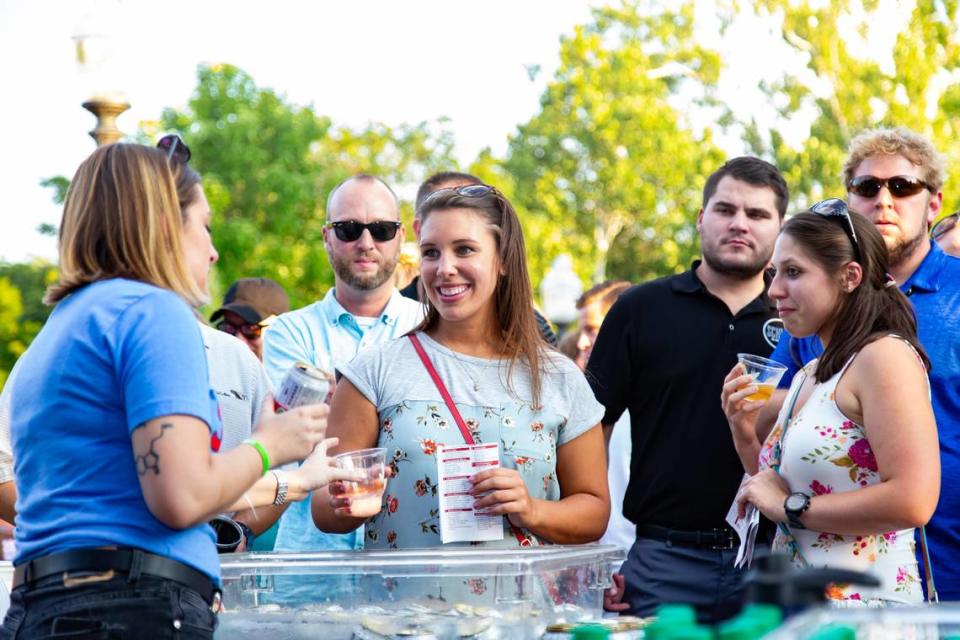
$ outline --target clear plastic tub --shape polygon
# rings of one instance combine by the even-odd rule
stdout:
[[[333,640],[397,638],[471,638],[479,640],[539,638],[548,623],[601,619],[603,590],[610,584],[610,575],[624,559],[623,551],[613,546],[587,545],[533,547],[517,550],[460,547],[417,550],[338,552],[303,554],[276,553],[221,556],[225,610],[220,616],[218,638],[314,639]]]
[[[819,607],[793,617],[772,633],[764,636],[765,640],[802,640],[833,637],[855,638],[859,640],[945,640],[949,638],[960,638],[960,603],[950,603],[912,607],[897,607],[875,608],[862,607],[848,608]]]

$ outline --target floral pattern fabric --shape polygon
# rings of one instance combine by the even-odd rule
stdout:
[[[815,385],[807,400],[793,416],[784,434],[784,422],[793,399],[806,378],[814,373],[817,361],[813,360],[795,377],[776,423],[760,452],[760,470],[771,467],[779,460],[781,476],[785,479],[791,492],[802,492],[812,496],[851,491],[879,483],[880,477],[877,462],[863,427],[843,416],[835,400],[836,387],[848,364],[827,381]],[[774,550],[788,551],[798,566],[824,566],[870,572],[882,581],[879,588],[864,588],[848,584],[833,584],[827,590],[827,599],[848,605],[865,604],[881,605],[886,603],[917,604],[923,601],[915,550],[914,529],[886,532],[874,535],[856,536],[785,527],[779,527],[773,544]]]
[[[393,472],[383,495],[383,509],[366,523],[365,549],[440,547],[437,446],[464,444],[463,436],[407,339],[400,339],[370,353],[364,353],[342,370],[343,375],[377,407],[380,424],[379,447],[387,448],[387,462]],[[553,355],[544,377],[541,408],[537,409],[525,398],[530,383],[526,369],[518,366],[511,387],[504,382],[504,363],[455,354],[421,333],[420,340],[451,394],[476,443],[500,443],[500,467],[516,469],[524,479],[531,498],[559,501],[561,494],[556,472],[558,449],[599,423],[604,410],[594,397],[582,373],[568,359]],[[520,543],[504,517],[504,540],[479,543],[449,543],[443,546],[479,545],[517,548]],[[476,380],[481,380],[480,390],[474,390]]]

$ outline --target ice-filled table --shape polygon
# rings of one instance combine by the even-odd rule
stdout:
[[[515,550],[465,548],[289,554],[277,553],[221,556],[225,610],[221,614],[217,638],[244,638],[349,640],[354,639],[417,638],[494,640],[500,638],[519,640],[540,638],[549,623],[601,619],[603,590],[610,584],[611,573],[621,565],[625,553],[614,546],[586,545],[529,547]]]

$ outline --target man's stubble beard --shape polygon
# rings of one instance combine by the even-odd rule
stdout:
[[[904,241],[897,246],[893,248],[888,247],[888,264],[890,268],[897,268],[901,265],[917,251],[917,249],[927,241],[928,237],[927,233],[921,229],[913,238]]]
[[[339,279],[352,288],[364,291],[372,290],[378,288],[393,276],[399,260],[399,253],[391,259],[383,255],[382,262],[375,273],[362,276],[357,275],[351,271],[352,262],[356,255],[346,259],[336,255],[331,255],[331,263]]]
[[[715,272],[735,279],[744,281],[749,280],[755,277],[760,273],[764,271],[772,256],[772,248],[767,257],[745,264],[729,264],[723,261],[712,248],[708,249],[702,242],[701,249],[704,262]]]

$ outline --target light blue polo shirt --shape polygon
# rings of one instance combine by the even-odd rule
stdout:
[[[936,418],[941,454],[941,492],[936,512],[926,528],[935,582],[942,601],[960,601],[960,367],[960,258],[949,256],[932,240],[930,251],[910,278],[899,286],[911,302],[916,312],[919,339],[931,362],[930,380],[934,413]],[[822,354],[823,348],[818,337],[794,338],[785,333],[771,357],[787,366],[788,370],[781,380],[780,387],[788,387],[798,368]]]
[[[332,287],[322,300],[300,309],[280,315],[264,334],[264,364],[275,388],[279,389],[282,379],[295,362],[304,361],[331,373],[351,360],[360,351],[371,345],[380,344],[402,336],[418,325],[424,315],[424,306],[419,302],[405,298],[395,289],[385,308],[371,324],[368,319],[355,317],[336,300],[335,291]],[[348,534],[331,534],[320,531],[313,523],[309,496],[302,501],[291,504],[281,518],[274,549],[278,551],[314,551],[340,549],[360,549],[363,545],[363,528]]]

